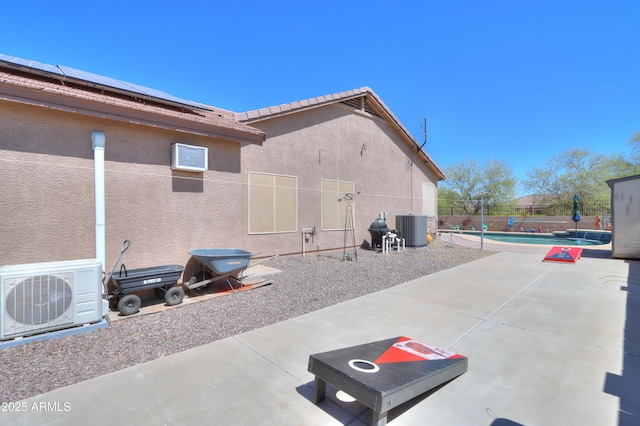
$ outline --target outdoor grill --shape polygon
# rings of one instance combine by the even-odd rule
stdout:
[[[368,230],[371,236],[371,245],[374,250],[382,249],[382,237],[388,233],[389,231],[386,221],[380,218],[376,218],[371,224]]]

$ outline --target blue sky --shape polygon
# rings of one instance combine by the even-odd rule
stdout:
[[[4,4],[0,38],[0,53],[54,65],[64,65],[161,90],[176,96],[239,112],[367,86],[372,88],[418,141],[422,141],[421,120],[426,116],[428,132],[426,150],[442,168],[469,159],[482,162],[495,158],[512,164],[516,178],[524,178],[527,172],[569,148],[584,148],[603,153],[630,153],[628,141],[640,128],[640,1],[439,1],[264,1],[218,2],[206,1],[162,2],[142,0],[101,2],[72,0],[59,2],[26,0]]]

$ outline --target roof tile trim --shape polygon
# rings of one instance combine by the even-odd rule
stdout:
[[[234,115],[225,110],[214,108],[201,114],[194,114],[184,113],[154,105],[150,105],[94,92],[82,89],[17,75],[0,70],[0,83],[7,84],[12,86],[41,91],[67,97],[135,110],[162,116],[173,117],[188,122],[193,122],[215,127],[228,129],[254,135],[264,140],[264,133],[259,130],[245,124],[237,122]]]
[[[346,98],[352,97],[364,94],[369,94],[374,95],[379,102],[379,100],[370,88],[365,86],[361,88],[349,90],[333,94],[325,95],[317,97],[269,107],[258,109],[236,114],[237,121],[241,122],[254,120],[262,118],[269,118],[282,113],[287,113],[313,106],[320,106],[324,104],[331,103],[342,100]]]

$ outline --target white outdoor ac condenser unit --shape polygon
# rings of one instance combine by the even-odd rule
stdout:
[[[77,260],[5,266],[0,268],[0,340],[6,340],[100,321],[108,311],[108,302],[102,296],[102,263],[96,259]]]

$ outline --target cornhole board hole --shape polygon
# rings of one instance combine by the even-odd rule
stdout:
[[[569,247],[553,246],[549,251],[544,257],[544,261],[564,262],[571,263],[575,263],[581,256],[582,252],[582,248],[578,247]]]
[[[315,375],[313,401],[316,405],[325,398],[326,386],[328,382],[373,410],[372,425],[385,425],[388,411],[411,399],[435,388],[467,372],[468,358],[458,354],[402,336],[379,341],[312,355],[309,358],[308,371]]]

